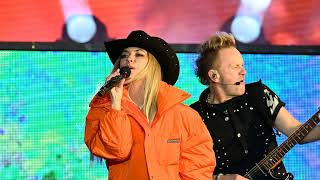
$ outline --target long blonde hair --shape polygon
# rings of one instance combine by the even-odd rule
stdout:
[[[130,83],[142,78],[145,78],[144,87],[144,98],[143,109],[142,109],[149,123],[150,124],[151,124],[156,114],[157,110],[157,101],[159,89],[160,82],[162,79],[161,71],[161,67],[157,60],[156,59],[152,54],[148,52],[147,54],[148,58],[148,61],[145,67],[133,78],[128,81],[128,86],[130,86]],[[114,71],[118,69],[120,65],[120,59],[118,59],[115,63],[113,70]]]

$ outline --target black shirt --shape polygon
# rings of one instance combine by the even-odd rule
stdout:
[[[244,175],[260,161],[266,155],[277,146],[276,138],[273,127],[276,117],[280,109],[284,104],[275,93],[266,86],[260,81],[255,83],[247,84],[245,93],[242,95],[231,99],[221,104],[209,104],[207,100],[209,89],[204,90],[200,96],[199,100],[191,105],[192,108],[198,111],[207,127],[213,139],[214,143],[213,150],[214,148],[217,164],[213,174],[223,173],[224,174],[239,174]],[[275,169],[274,174],[280,175],[284,175],[285,169],[282,161]],[[253,179],[273,179],[270,177],[261,176],[260,177],[256,177]]]

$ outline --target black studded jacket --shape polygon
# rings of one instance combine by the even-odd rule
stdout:
[[[221,104],[209,104],[207,100],[209,89],[204,90],[200,96],[199,100],[191,105],[192,108],[199,112],[213,139],[214,143],[213,148],[215,152],[217,163],[214,174],[222,173],[225,174],[239,174],[244,175],[262,159],[266,155],[277,146],[276,137],[273,128],[274,122],[280,109],[284,104],[275,93],[260,81],[248,85],[247,83],[245,93],[242,95],[231,99]],[[282,161],[275,169],[275,174],[284,175],[285,169]],[[273,179],[268,176],[262,175],[261,177],[253,178],[256,179]]]

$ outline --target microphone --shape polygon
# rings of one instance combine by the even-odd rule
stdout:
[[[120,69],[120,75],[118,75],[113,77],[104,84],[106,85],[103,85],[100,89],[98,93],[99,96],[102,96],[109,91],[114,87],[124,78],[126,78],[130,76],[131,72],[130,68],[126,66],[121,68]]]
[[[239,82],[235,82],[234,84],[228,84],[215,82],[213,83],[224,85],[240,85],[242,81],[237,81]]]

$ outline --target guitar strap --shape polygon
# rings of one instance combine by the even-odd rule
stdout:
[[[248,150],[248,145],[246,139],[247,133],[247,129],[248,127],[246,122],[241,121],[241,120],[236,113],[234,113],[235,108],[233,103],[229,106],[228,107],[228,113],[230,114],[230,118],[236,133],[236,135],[240,142],[244,150],[244,151]]]

